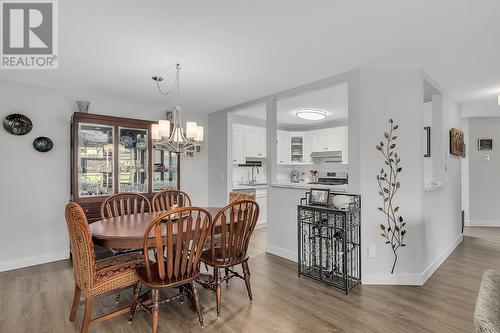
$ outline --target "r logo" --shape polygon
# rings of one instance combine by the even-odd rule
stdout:
[[[40,55],[53,53],[53,31],[54,27],[53,20],[53,2],[35,2],[31,3],[25,2],[2,2],[3,39],[3,54],[20,55],[33,54]]]

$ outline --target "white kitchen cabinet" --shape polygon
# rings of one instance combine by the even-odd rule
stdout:
[[[265,128],[251,127],[245,127],[244,130],[244,146],[245,156],[251,158],[266,158],[266,137]]]
[[[281,130],[278,130],[277,135],[277,164],[281,165],[285,165],[290,163],[290,144],[289,146],[290,137],[289,132]]]
[[[327,131],[315,132],[312,133],[312,148],[314,152],[331,151],[338,151],[342,150],[342,133],[338,130],[336,128],[332,128]]]
[[[348,128],[347,126],[343,126],[341,129],[342,137],[342,164],[348,164],[348,150],[349,152],[348,145]]]
[[[247,158],[266,158],[266,130],[265,128],[250,126],[235,124],[233,127],[233,164],[240,164],[245,163]]]
[[[304,135],[305,141],[305,163],[308,164],[313,164],[313,160],[310,156],[311,152],[313,152],[313,135],[309,132],[305,132],[305,137]]]
[[[267,216],[267,189],[265,188],[257,188],[256,191],[256,201],[259,206],[259,218],[257,224],[257,226],[266,224]]]
[[[290,145],[290,164],[301,164],[305,163],[305,153],[306,155],[305,148],[306,148],[305,143],[305,137],[304,133],[301,133],[291,132],[289,138],[290,136],[290,141],[289,139]]]
[[[245,163],[244,146],[244,130],[241,128],[237,127],[233,127],[233,156],[232,163],[235,164],[241,164]]]
[[[314,152],[342,151],[342,164],[348,164],[348,126],[341,126],[332,128],[331,128],[306,132],[306,138],[309,144],[306,145],[309,154],[312,152]]]
[[[332,128],[302,132],[291,132],[278,130],[277,137],[277,165],[305,165],[314,163],[309,155],[313,152],[338,151],[342,151],[342,164],[348,164],[348,126],[341,126]],[[233,164],[241,164],[245,163],[247,158],[266,158],[266,128],[237,124],[233,125]]]

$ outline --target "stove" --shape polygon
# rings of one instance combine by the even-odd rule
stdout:
[[[348,184],[348,176],[347,172],[343,171],[339,172],[319,172],[319,175],[317,181],[313,182],[309,182],[309,184],[333,185],[344,185]]]

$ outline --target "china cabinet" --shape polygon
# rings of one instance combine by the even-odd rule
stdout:
[[[108,116],[76,112],[72,115],[71,128],[71,200],[81,204],[90,223],[100,219],[99,210],[101,204],[105,197],[116,193],[127,192],[136,192],[141,193],[151,198],[155,192],[168,188],[179,188],[180,175],[179,171],[180,159],[177,154],[167,151],[159,150],[153,147],[150,134],[153,121]]]

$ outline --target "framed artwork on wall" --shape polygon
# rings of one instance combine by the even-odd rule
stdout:
[[[430,126],[426,126],[425,128],[424,126],[425,138],[425,143],[424,147],[425,149],[424,153],[424,157],[431,157],[431,128]]]
[[[478,150],[492,150],[492,139],[478,139]]]
[[[451,128],[453,129],[450,129],[450,154],[457,156],[464,157],[465,157],[465,149],[464,134],[462,131],[455,128]]]

